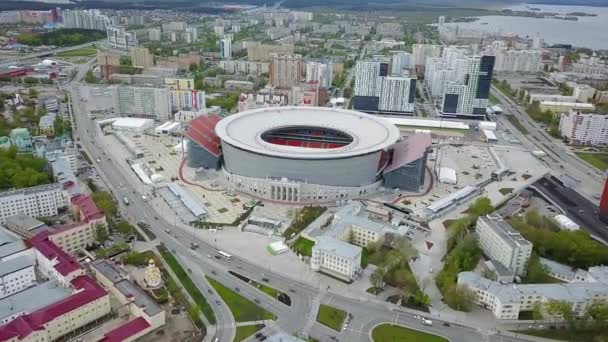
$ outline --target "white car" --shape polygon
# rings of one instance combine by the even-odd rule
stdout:
[[[423,318],[422,317],[418,315],[415,315],[414,318],[419,320]]]

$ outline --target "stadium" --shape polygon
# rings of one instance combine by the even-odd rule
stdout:
[[[217,116],[202,116],[192,121],[187,133],[189,141],[187,150],[188,166],[197,168],[202,167],[220,170],[222,178],[235,189],[260,198],[282,202],[311,203],[334,201],[368,195],[382,185],[384,171],[388,169],[395,171],[416,161],[424,166],[430,139],[415,148],[402,141],[398,128],[379,117],[353,111],[319,107],[274,107],[252,110],[232,115],[222,119]]]

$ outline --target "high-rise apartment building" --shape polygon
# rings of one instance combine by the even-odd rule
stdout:
[[[220,40],[220,55],[221,59],[223,59],[228,60],[232,58],[232,42],[230,37],[225,37],[221,39]]]
[[[388,76],[388,63],[381,61],[362,61],[357,63],[356,68],[354,95],[354,109],[369,113],[396,114],[402,114],[414,112],[414,103],[416,82],[415,78]]]
[[[306,62],[306,82],[317,81],[319,86],[326,88],[331,87],[332,83],[333,75],[333,65],[331,62],[327,63],[311,62]]]
[[[157,28],[152,28],[148,31],[149,35],[149,40],[152,41],[160,41],[162,38],[162,33],[161,29]]]
[[[271,60],[271,54],[276,54],[289,55],[294,54],[294,44],[263,44],[260,42],[246,42],[247,52],[249,61],[268,62]]]
[[[160,121],[168,120],[172,114],[171,109],[169,92],[169,88],[153,87],[123,86],[119,86],[115,88],[116,90],[116,98],[117,104],[116,109],[119,114],[154,119]]]
[[[497,262],[517,275],[525,275],[529,259],[531,255],[533,245],[498,215],[487,215],[480,217],[477,221],[475,231],[479,242],[479,246],[488,257]]]
[[[568,113],[562,113],[560,119],[559,125],[560,135],[568,140],[569,143],[576,145],[608,145],[608,116],[603,114],[582,113],[572,110]]]
[[[126,31],[125,26],[111,26],[107,28],[107,40],[110,45],[115,48],[127,50],[138,46],[138,42],[136,37],[136,33],[132,31]]]
[[[99,10],[73,10],[67,9],[62,11],[63,25],[66,28],[76,28],[100,30],[101,31],[106,31],[108,27],[112,26],[113,24],[112,20],[108,17],[101,14]]]
[[[466,71],[463,82],[451,82],[445,85],[442,104],[442,115],[449,116],[480,117],[485,117],[491,85],[495,56],[473,56],[466,58]]]
[[[391,76],[405,76],[404,72],[408,72],[414,69],[414,58],[412,54],[407,52],[400,52],[395,53],[392,57],[391,70]]]
[[[272,54],[269,73],[270,83],[273,86],[281,88],[287,88],[299,85],[302,79],[302,56],[297,54],[286,55],[278,54]]]
[[[423,72],[425,67],[427,58],[440,57],[441,55],[442,47],[441,45],[423,44],[412,44],[412,52],[416,69],[420,72]]]
[[[191,26],[193,27],[187,27],[184,32],[183,36],[186,43],[194,43],[198,41],[198,31],[197,27]]]
[[[154,65],[154,59],[152,55],[147,48],[141,47],[139,48],[130,48],[130,54],[131,58],[133,67],[141,68],[146,69]]]
[[[403,77],[386,76],[388,77],[380,77],[376,95],[379,99],[378,107],[378,111],[386,114],[391,113],[410,113],[414,112],[414,104],[416,85],[416,79]]]

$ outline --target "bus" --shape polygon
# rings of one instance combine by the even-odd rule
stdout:
[[[232,256],[230,254],[220,250],[221,251],[218,251],[219,256],[220,256],[228,260],[231,260]]]

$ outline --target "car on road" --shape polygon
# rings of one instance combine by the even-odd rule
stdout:
[[[235,287],[235,291],[238,292],[240,292],[240,288],[239,287]]]
[[[207,254],[207,258],[211,258],[212,256],[209,254]]]
[[[444,321],[443,326],[450,327],[451,326],[449,322],[445,322]]]
[[[423,319],[422,322],[422,324],[429,326],[432,326],[433,324],[433,322],[431,320],[427,319]]]
[[[414,318],[419,320],[423,318],[422,317],[418,315],[414,315]]]
[[[265,282],[269,282],[269,279],[265,277],[261,279],[261,280]]]
[[[216,305],[221,305],[221,302],[219,300],[215,300]]]
[[[255,297],[254,301],[256,304],[260,304],[260,300],[256,298]]]

